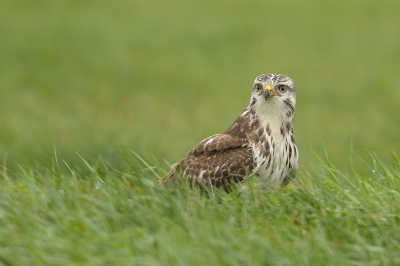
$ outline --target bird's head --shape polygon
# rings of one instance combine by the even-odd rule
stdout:
[[[250,107],[257,113],[265,115],[274,114],[282,115],[293,117],[294,115],[294,109],[296,102],[296,94],[295,87],[293,81],[290,77],[280,74],[262,74],[255,79],[253,86],[251,98],[250,103]]]

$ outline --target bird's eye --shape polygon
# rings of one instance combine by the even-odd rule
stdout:
[[[279,92],[284,93],[287,91],[287,86],[283,85],[280,85],[278,88]]]
[[[256,84],[254,85],[254,89],[256,92],[260,92],[262,89],[262,85],[260,84]]]

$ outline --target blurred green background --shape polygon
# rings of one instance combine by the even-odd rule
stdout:
[[[222,1],[200,0],[189,1],[135,0],[104,1],[58,0],[16,1],[2,0],[0,4],[0,156],[7,167],[13,167],[14,162],[30,164],[39,157],[51,156],[53,141],[56,145],[59,158],[75,164],[80,161],[77,152],[90,160],[100,156],[117,165],[122,159],[115,144],[142,154],[151,154],[162,162],[173,163],[206,136],[226,130],[248,103],[253,79],[261,73],[282,73],[294,78],[297,90],[295,135],[304,169],[312,168],[326,152],[336,165],[348,169],[351,149],[361,156],[366,150],[377,153],[383,160],[390,160],[389,151],[399,152],[400,114],[399,110],[400,88],[400,1],[341,0],[337,1]]]

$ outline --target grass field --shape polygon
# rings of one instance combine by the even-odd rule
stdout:
[[[102,264],[143,265],[282,265],[399,264],[399,220],[398,199],[400,114],[399,109],[400,60],[399,1],[350,1],[180,1],[94,1],[6,0],[0,2],[0,162],[2,166],[0,192],[0,263],[7,265]],[[300,186],[272,192],[261,191],[251,186],[239,196],[216,191],[213,195],[205,196],[184,187],[180,192],[155,186],[157,178],[199,141],[212,134],[226,130],[248,103],[252,82],[257,75],[270,72],[282,73],[294,78],[297,91],[295,136],[300,155]],[[146,165],[130,151],[136,152]]]
[[[229,194],[217,190],[202,193],[191,189],[183,183],[176,188],[157,186],[156,181],[165,173],[159,168],[127,151],[125,168],[119,171],[101,161],[92,166],[87,165],[90,175],[71,169],[70,174],[62,175],[56,157],[47,164],[39,164],[33,168],[21,168],[21,174],[14,176],[4,175],[0,189],[0,233],[1,237],[0,262],[4,265],[398,265],[400,261],[399,251],[400,237],[399,204],[400,200],[399,159],[393,156],[393,167],[385,166],[373,155],[364,167],[371,173],[369,177],[359,176],[356,172],[348,175],[328,164],[324,165],[324,171],[317,173],[301,173],[298,177],[299,186],[268,192],[258,187],[251,178],[240,190]]]

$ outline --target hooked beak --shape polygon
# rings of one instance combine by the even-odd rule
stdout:
[[[277,96],[273,90],[271,85],[268,85],[264,87],[264,96],[265,100],[269,100],[267,99],[274,96]]]

